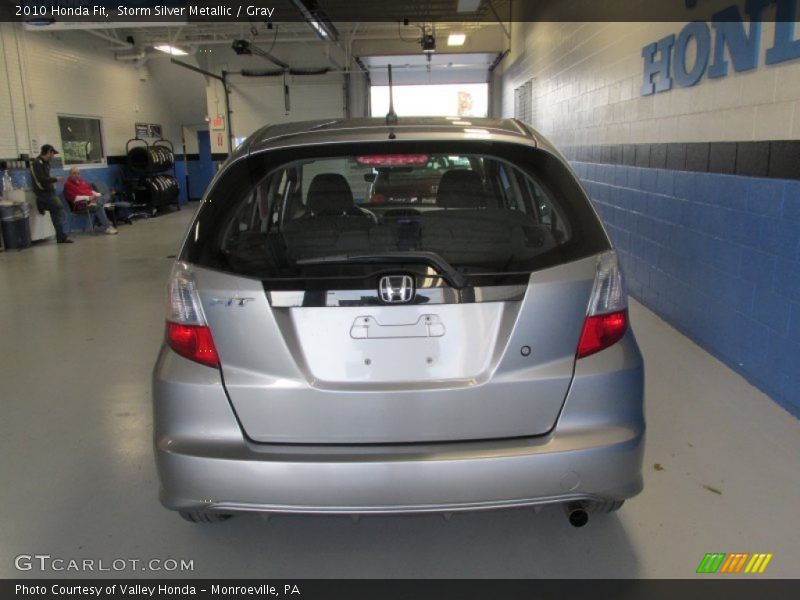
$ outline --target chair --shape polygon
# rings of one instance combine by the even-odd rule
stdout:
[[[70,217],[70,231],[71,229],[72,221],[71,216],[78,216],[85,217],[86,226],[82,229],[85,233],[87,226],[94,234],[94,218],[93,211],[97,207],[85,201],[76,201],[73,206],[67,201],[62,192],[62,203],[67,210],[67,213]]]

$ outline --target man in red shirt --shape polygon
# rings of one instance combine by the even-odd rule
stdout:
[[[80,170],[76,167],[72,167],[69,172],[69,176],[64,184],[64,193],[65,197],[74,210],[77,203],[83,202],[95,207],[94,213],[103,228],[105,233],[111,235],[119,233],[108,218],[103,207],[107,200],[104,196],[94,190],[91,185],[80,177]]]

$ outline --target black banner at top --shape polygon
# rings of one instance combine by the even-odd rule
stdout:
[[[405,20],[416,23],[457,22],[565,21],[580,22],[640,22],[669,21],[673,22],[750,20],[757,9],[757,19],[764,21],[796,21],[800,15],[800,0],[490,0],[432,0],[424,2],[394,2],[390,0],[363,2],[352,0],[238,0],[228,1],[180,0],[0,0],[0,21],[16,21],[44,27],[60,22],[106,23],[119,22],[143,23],[244,22],[291,22],[295,21],[344,22],[401,22]]]

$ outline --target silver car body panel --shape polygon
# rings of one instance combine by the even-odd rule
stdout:
[[[247,436],[254,441],[276,443],[384,443],[484,439],[538,435],[551,430],[563,403],[572,375],[575,350],[595,274],[595,257],[533,273],[523,301],[456,304],[355,307],[271,307],[261,281],[198,268],[194,273],[220,358],[225,388]],[[371,320],[372,329],[405,326],[406,331],[426,317],[437,320],[444,330],[441,335],[353,335],[354,324]],[[213,302],[224,295],[255,299],[242,306]],[[523,357],[522,346],[532,349]]]

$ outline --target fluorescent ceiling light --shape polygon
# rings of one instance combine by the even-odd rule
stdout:
[[[322,26],[318,21],[311,20],[307,22],[317,33],[321,37],[324,39],[328,39],[328,34],[326,30]]]
[[[448,46],[462,46],[464,43],[466,38],[465,34],[461,33],[451,33],[448,37]]]
[[[464,12],[473,12],[477,10],[482,0],[458,0],[457,8],[457,12],[461,13]]]
[[[155,49],[168,54],[178,56],[186,55],[189,53],[177,47],[172,46],[168,44],[159,44],[153,46]]]

